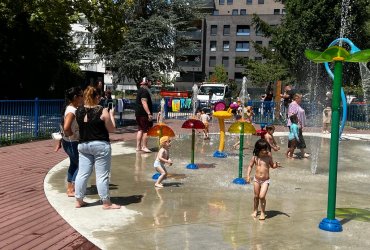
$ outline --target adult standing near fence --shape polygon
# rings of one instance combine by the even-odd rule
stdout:
[[[61,125],[63,129],[63,136],[60,142],[64,150],[69,157],[70,162],[67,173],[67,193],[68,197],[75,197],[75,180],[77,175],[79,164],[78,141],[79,143],[79,128],[76,119],[76,111],[78,107],[83,105],[83,93],[81,88],[77,87],[73,87],[65,91],[66,106],[63,113],[62,121]]]
[[[298,118],[299,135],[298,133],[299,141],[297,147],[301,152],[301,157],[305,158],[309,157],[309,153],[305,153],[306,144],[303,135],[303,130],[305,126],[306,117],[305,115],[305,111],[300,105],[302,101],[302,95],[298,93],[296,93],[293,97],[293,99],[288,108],[288,117],[290,117],[295,114]],[[290,128],[291,122],[289,118],[286,125]]]
[[[136,107],[135,114],[138,127],[136,151],[141,151],[147,153],[153,152],[148,148],[148,140],[147,133],[149,129],[153,126],[153,108],[152,101],[149,89],[151,82],[144,77],[142,82],[140,83],[140,87],[137,93],[136,100]]]
[[[288,84],[284,87],[284,91],[283,94],[280,95],[283,100],[283,106],[285,110],[283,111],[287,112],[289,106],[292,101],[294,96],[296,93],[293,89],[291,85],[292,84]]]
[[[76,119],[79,126],[80,136],[80,142],[78,146],[79,154],[79,168],[75,183],[76,209],[88,205],[83,200],[86,194],[87,182],[95,165],[96,181],[98,193],[103,203],[103,209],[119,209],[120,205],[111,203],[109,192],[109,179],[111,167],[111,147],[109,139],[109,132],[114,132],[115,130],[114,109],[109,110],[99,105],[100,97],[99,91],[93,87],[89,86],[84,92],[84,106],[77,109],[76,114]]]

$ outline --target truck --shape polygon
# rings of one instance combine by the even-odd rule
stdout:
[[[197,98],[199,102],[200,107],[208,107],[217,102],[221,101],[225,102],[227,108],[230,104],[231,102],[231,93],[230,89],[228,85],[223,83],[215,83],[205,82],[200,85],[198,92]]]

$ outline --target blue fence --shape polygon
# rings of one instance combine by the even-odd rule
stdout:
[[[59,130],[59,126],[61,119],[61,114],[64,104],[64,100],[36,100],[0,100],[0,146],[42,138],[50,138],[51,133]],[[254,115],[253,122],[257,124],[265,123],[266,124],[285,124],[285,114],[284,109],[279,103],[255,101],[250,101],[246,104],[253,107]],[[348,108],[346,125],[358,129],[370,129],[369,116],[370,108],[370,104],[350,104]],[[192,115],[193,109],[190,100],[179,98],[166,99],[165,106],[165,117],[168,119],[187,119]],[[302,105],[306,112],[308,126],[321,126],[322,114],[322,107],[315,103],[304,103]],[[155,112],[159,111],[159,100],[154,100],[154,108]],[[126,108],[133,109],[135,105],[131,105]]]
[[[37,98],[34,100],[0,100],[0,146],[7,145],[17,142],[29,141],[29,140],[41,138],[50,138],[50,134],[57,131],[61,120],[61,114],[64,104],[64,100],[38,100]]]

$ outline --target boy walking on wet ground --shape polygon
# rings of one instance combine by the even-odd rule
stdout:
[[[210,118],[208,114],[207,115],[203,109],[201,112],[201,114],[200,118],[202,122],[205,126],[205,127],[203,131],[205,138],[204,136],[204,140],[208,140],[209,138],[209,122]]]
[[[159,188],[163,188],[163,186],[162,181],[166,178],[167,174],[167,171],[164,164],[168,164],[170,166],[172,165],[172,161],[169,157],[169,149],[171,141],[169,137],[168,136],[164,136],[160,138],[160,147],[161,147],[157,155],[156,159],[154,163],[154,167],[156,171],[160,173],[160,175],[157,180],[155,184],[155,187]]]
[[[253,218],[257,218],[259,203],[261,207],[261,212],[259,220],[265,220],[266,216],[265,210],[266,206],[266,196],[269,186],[270,181],[269,174],[269,168],[275,168],[280,167],[278,162],[273,162],[273,159],[271,155],[271,149],[269,143],[263,139],[259,139],[255,144],[253,155],[249,163],[247,170],[247,182],[250,182],[250,176],[253,166],[256,166],[255,175],[253,178],[254,192],[254,206],[252,216]]]

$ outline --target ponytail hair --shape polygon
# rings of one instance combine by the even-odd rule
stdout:
[[[63,108],[62,113],[61,125],[63,126],[64,124],[64,114],[67,107],[69,105],[74,101],[75,97],[79,96],[81,94],[82,90],[80,87],[74,87],[67,89],[65,92],[65,104]]]
[[[89,106],[93,106],[99,104],[96,101],[96,97],[101,95],[100,94],[99,92],[95,87],[89,86],[85,89],[84,94],[84,104]]]

